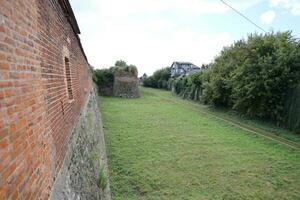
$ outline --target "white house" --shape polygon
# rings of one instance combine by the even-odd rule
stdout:
[[[180,75],[188,75],[195,72],[200,70],[200,67],[197,66],[189,62],[173,62],[173,64],[171,66],[171,77],[177,76]]]

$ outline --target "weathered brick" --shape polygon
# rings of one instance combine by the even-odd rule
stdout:
[[[16,104],[16,99],[14,98],[6,98],[5,101],[5,106],[8,107],[13,105]]]
[[[8,148],[5,148],[1,150],[0,153],[0,161],[1,159],[0,166],[0,173],[2,173],[7,167],[9,165],[11,160],[10,151]],[[2,179],[3,182],[5,180],[3,179]],[[1,182],[0,180],[0,185],[1,183]]]
[[[0,52],[0,61],[6,60],[7,58],[5,54]]]
[[[9,81],[0,81],[0,88],[9,87],[13,86],[13,82]]]
[[[15,46],[15,41],[12,39],[8,37],[6,37],[4,41],[6,43],[10,45]]]
[[[1,186],[0,187],[0,199],[5,199],[6,194],[7,190],[7,187]]]
[[[7,114],[10,115],[14,114],[15,112],[15,106],[11,106],[7,108]]]
[[[9,69],[9,64],[7,63],[0,63],[0,69]]]
[[[8,179],[9,176],[13,173],[16,168],[17,167],[15,163],[11,163],[13,164],[10,164],[2,174],[2,176],[4,179]]]
[[[8,139],[6,138],[2,139],[0,141],[0,149],[3,149],[8,147]]]
[[[5,33],[5,29],[4,25],[0,25],[0,32],[1,32]]]
[[[7,136],[8,134],[9,133],[7,128],[4,128],[0,130],[0,139],[1,139]]]
[[[2,119],[0,119],[0,129],[3,129],[5,125],[5,121]]]
[[[85,102],[87,94],[91,86],[91,79],[88,64],[74,30],[62,10],[56,8],[60,8],[59,0],[14,0],[12,1],[0,1],[0,14],[5,16],[5,23],[0,24],[0,131],[0,174],[1,178],[0,185],[0,199],[47,199],[52,186],[53,180],[60,168],[63,161],[70,133]],[[74,99],[70,104],[67,91],[64,56],[69,58],[71,86]]]
[[[15,191],[12,195],[11,199],[13,200],[17,200],[22,198],[19,198],[19,194],[18,191]]]
[[[2,91],[0,91],[0,100],[4,98],[5,96],[4,92]]]
[[[16,94],[16,90],[14,89],[9,89],[4,91],[5,97],[10,97],[15,95]]]

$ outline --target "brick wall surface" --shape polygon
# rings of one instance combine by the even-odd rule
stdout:
[[[91,88],[91,82],[88,64],[82,51],[77,37],[57,0],[0,0],[0,199],[47,199],[56,176],[61,166],[72,129],[86,100],[87,95]],[[74,100],[69,100],[65,72],[65,57],[69,59],[72,89]]]

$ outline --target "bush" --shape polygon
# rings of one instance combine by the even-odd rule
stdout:
[[[97,86],[100,94],[105,95],[111,95],[112,93],[112,89],[114,81],[114,72],[113,68],[109,68],[111,69],[99,69],[93,70],[93,80]]]
[[[99,86],[101,85],[105,86],[110,85],[112,84],[114,80],[114,76],[113,71],[112,69],[97,69],[93,71],[93,81]]]
[[[184,98],[188,98],[194,100],[200,100],[202,93],[203,88],[202,85],[202,79],[204,71],[198,71],[200,72],[196,72],[188,76],[182,76],[175,78],[172,82],[172,91],[178,95],[183,97]]]
[[[300,41],[292,37],[291,32],[277,32],[279,33],[259,34],[252,34],[245,40],[238,41],[229,47],[224,48],[214,62],[207,66],[199,72],[185,77],[182,76],[174,79],[170,79],[168,87],[175,93],[183,97],[201,101],[209,105],[227,107],[235,110],[244,115],[251,117],[256,117],[275,121],[279,124],[293,121],[296,119],[291,119],[292,114],[287,107],[293,103],[287,99],[290,98],[287,91],[293,91],[296,86],[300,83]],[[299,110],[294,112],[300,112]]]
[[[234,102],[233,108],[249,116],[253,116],[275,120],[281,122],[285,120],[284,107],[284,102],[287,96],[287,93],[290,88],[294,88],[299,82],[300,74],[300,52],[299,43],[292,37],[290,32],[264,35],[250,35],[247,42],[247,49],[244,53],[246,58],[242,64],[233,72],[232,81],[233,88],[232,95]]]
[[[165,68],[155,71],[153,75],[151,76],[150,76],[143,81],[143,86],[148,87],[159,88],[164,89],[168,89],[168,82],[171,76],[171,72],[169,67]]]
[[[136,76],[137,78],[138,74],[138,71],[136,67],[137,66],[131,65],[127,66],[116,66],[114,69],[113,67],[114,71],[114,75],[117,76]]]
[[[126,62],[122,60],[118,60],[117,62],[116,60],[115,66],[118,67],[126,67],[127,65],[127,63]]]

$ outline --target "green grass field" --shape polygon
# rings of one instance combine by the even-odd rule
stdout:
[[[114,200],[157,199],[175,200],[227,199],[300,199],[300,151],[285,145],[253,133],[220,119],[214,116],[226,116],[229,120],[230,116],[219,111],[211,114],[211,109],[173,96],[170,92],[152,89],[141,88],[141,99],[124,99],[108,97],[100,97],[100,103],[105,131],[109,163],[111,191]],[[249,126],[275,131],[277,135],[283,134],[299,145],[299,139],[286,131],[282,131],[271,126],[254,122],[248,122]],[[242,119],[240,123],[247,123]],[[238,120],[235,116],[231,119]]]

